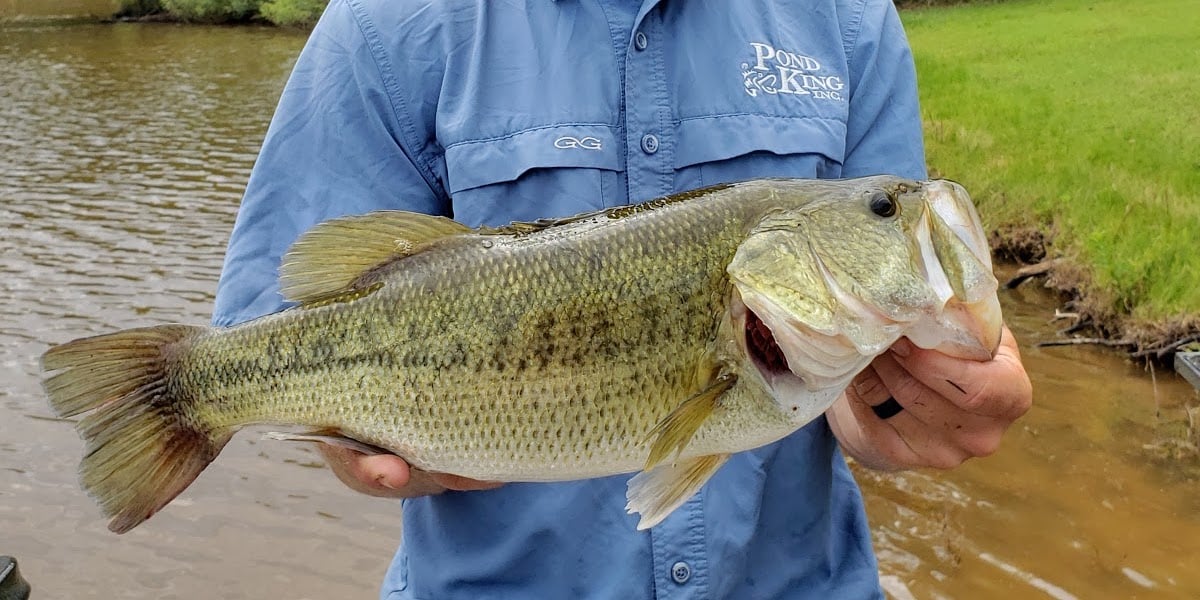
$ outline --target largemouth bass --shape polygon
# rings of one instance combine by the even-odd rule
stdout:
[[[57,415],[84,415],[77,427],[87,446],[80,477],[120,534],[156,513],[190,484],[240,428],[256,423],[308,427],[299,439],[325,439],[395,453],[417,468],[491,481],[557,481],[641,471],[628,482],[628,510],[641,515],[638,528],[654,526],[699,489],[731,454],[775,442],[824,413],[859,371],[903,335],[919,346],[977,360],[989,360],[999,343],[1001,317],[986,239],[967,193],[957,184],[878,177],[843,181],[763,180],[727,185],[565,219],[473,230],[445,218],[394,211],[335,219],[311,229],[287,252],[280,270],[282,294],[297,306],[231,328],[173,325],[139,328],[72,341],[49,349],[42,357],[47,395]]]

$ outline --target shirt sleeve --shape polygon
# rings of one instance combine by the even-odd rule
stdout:
[[[855,177],[879,174],[891,174],[918,179],[927,177],[915,70],[912,54],[900,20],[892,0],[867,0],[864,4],[857,36],[849,55],[851,93],[847,126],[846,152],[842,172],[842,177]]]
[[[429,163],[409,150],[419,146],[393,91],[398,83],[389,77],[378,41],[347,1],[333,0],[311,34],[284,89],[247,186],[229,243],[216,295],[213,324],[226,326],[280,310],[286,306],[278,291],[278,267],[282,254],[301,233],[322,221],[339,216],[383,209],[400,209],[433,214],[448,214],[449,204]]]

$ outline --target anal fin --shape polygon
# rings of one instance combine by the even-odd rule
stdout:
[[[274,440],[285,441],[312,442],[323,443],[352,450],[366,455],[389,454],[394,454],[386,449],[359,441],[345,436],[336,430],[326,429],[321,429],[300,433],[276,432],[268,432],[264,434],[265,438]]]
[[[636,513],[641,516],[636,529],[643,530],[655,526],[696,493],[729,458],[728,453],[695,457],[672,464],[664,464],[638,474],[628,482],[626,511],[632,514]]]

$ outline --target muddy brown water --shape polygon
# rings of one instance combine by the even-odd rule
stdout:
[[[304,35],[267,29],[113,25],[0,25],[0,529],[0,554],[16,555],[38,598],[372,598],[399,535],[399,505],[356,495],[337,484],[311,450],[242,433],[192,487],[154,519],[123,537],[108,533],[94,505],[78,488],[75,471],[82,447],[70,424],[52,419],[38,390],[36,358],[50,343],[124,327],[173,321],[206,322],[225,242],[240,194],[280,88]],[[1053,299],[1032,286],[1004,295],[1006,315],[1021,339],[1036,392],[1036,407],[1009,434],[1000,453],[948,473],[881,474],[860,470],[886,587],[894,598],[1200,598],[1200,489],[1194,464],[1161,458],[1186,430],[1184,406],[1200,404],[1195,392],[1171,373],[1152,375],[1101,349],[1035,348],[1030,344],[1053,336]]]

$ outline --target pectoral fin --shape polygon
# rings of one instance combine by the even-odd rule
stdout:
[[[367,455],[388,454],[393,454],[391,451],[347,437],[335,430],[315,430],[310,432],[298,433],[276,432],[268,432],[264,434],[264,438],[283,441],[318,442],[348,449]]]
[[[702,456],[688,459],[672,464],[663,464],[651,470],[642,472],[635,476],[628,482],[626,511],[631,514],[638,513],[641,517],[637,526],[637,530],[645,530],[658,524],[699,490],[724,463],[729,458],[728,454]]]
[[[648,436],[653,441],[644,469],[649,470],[663,461],[673,452],[678,456],[696,432],[718,406],[720,398],[736,381],[737,377],[731,374],[722,374],[714,379],[710,385],[702,391],[681,404],[651,430]]]

